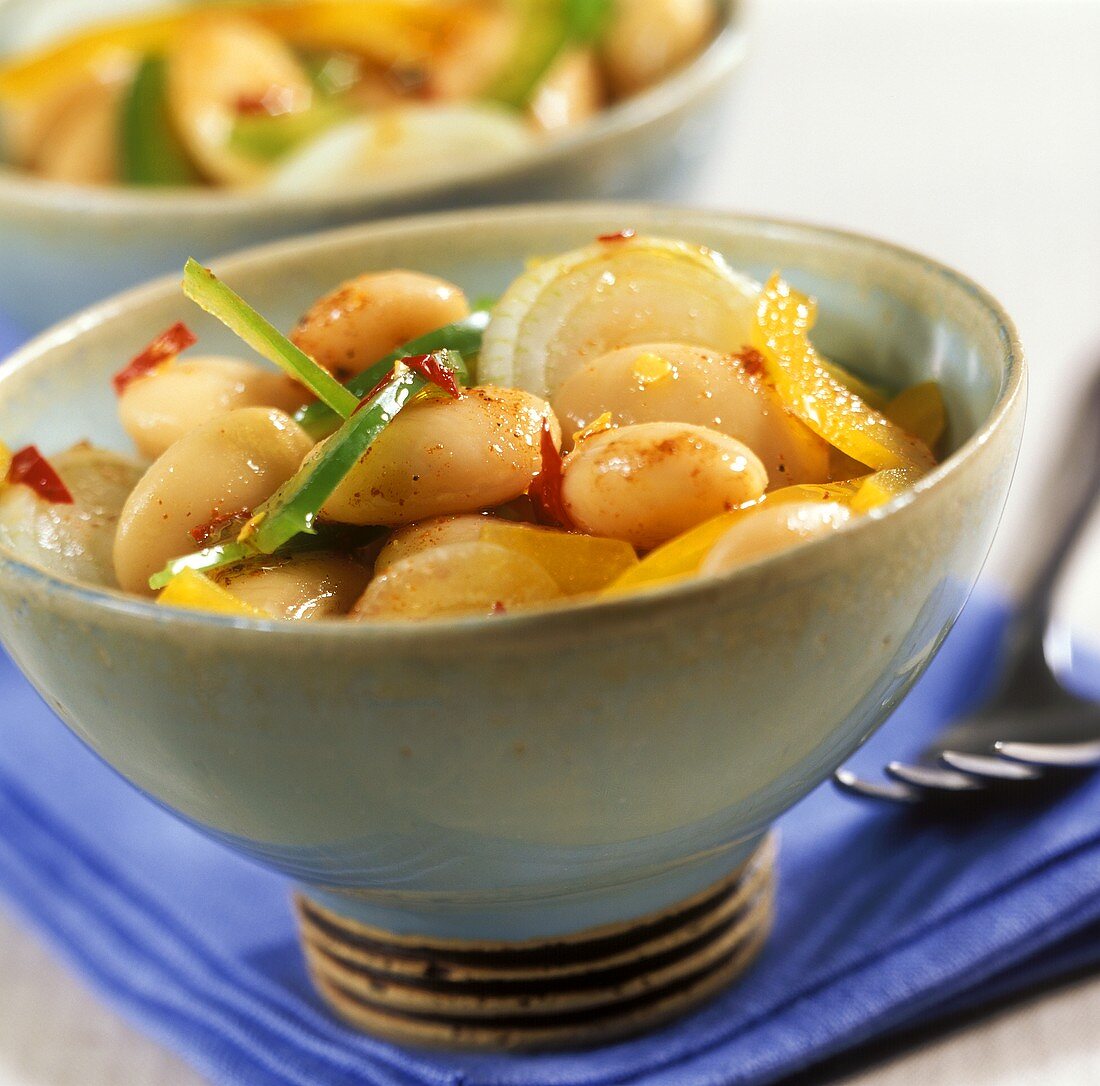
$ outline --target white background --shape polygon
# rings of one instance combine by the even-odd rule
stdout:
[[[999,297],[1018,323],[1032,368],[1029,419],[1017,482],[986,576],[1011,586],[1043,532],[1045,496],[1060,480],[1048,459],[1090,367],[1100,365],[1100,3],[1068,0],[757,0],[749,9],[752,55],[731,93],[737,103],[729,127],[714,133],[715,153],[689,194],[695,203],[845,226],[919,248],[975,277]],[[195,1073],[125,1026],[11,921],[0,916],[0,1086],[199,1086]],[[850,1086],[911,1086],[945,1082],[975,1086],[1076,1086],[1100,1082],[1100,981],[1086,979],[900,1053],[876,1054],[887,1062],[843,1079]],[[1063,596],[1064,614],[1100,645],[1100,537],[1095,532]]]

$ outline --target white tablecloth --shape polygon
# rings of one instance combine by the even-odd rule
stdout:
[[[1017,481],[986,576],[1012,586],[1021,566],[1021,547],[1041,535],[1044,489],[1057,484],[1047,459],[1091,363],[1100,365],[1100,2],[1076,0],[756,0],[748,12],[753,38],[751,57],[735,88],[733,124],[715,135],[715,154],[692,190],[695,203],[847,226],[921,249],[973,276],[999,296],[1019,325],[1032,367],[1029,419]],[[0,1086],[199,1086],[195,1073],[142,1037],[102,1006],[11,921],[0,916]],[[1077,982],[900,1053],[896,1044],[871,1069],[838,1072],[850,1086],[921,1086],[925,1083],[965,1083],[970,1086],[1075,1086],[1100,1082],[1100,979]],[[1100,535],[1095,532],[1064,596],[1066,617],[1100,644]]]

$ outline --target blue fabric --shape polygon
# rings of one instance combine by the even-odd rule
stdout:
[[[856,803],[822,786],[781,821],[780,888],[776,929],[766,951],[744,980],[692,1016],[650,1036],[586,1053],[545,1056],[455,1056],[407,1051],[355,1034],[331,1018],[310,988],[299,954],[284,882],[200,836],[133,791],[57,721],[8,661],[0,654],[0,894],[81,974],[136,1025],[183,1055],[215,1082],[240,1086],[419,1086],[610,1086],[616,1084],[707,1086],[769,1083],[894,1031],[941,1019],[1100,961],[1100,775],[1050,805],[943,824],[900,809]],[[995,604],[974,600],[928,673],[887,726],[860,752],[853,765],[870,773],[887,759],[915,753],[945,718],[973,703],[989,675],[1004,615]],[[1080,684],[1100,694],[1100,666],[1079,673]],[[16,344],[19,332],[0,322],[0,353]]]
[[[353,1034],[327,1014],[304,976],[283,881],[200,836],[133,791],[62,726],[7,661],[0,659],[0,893],[86,978],[138,1026],[182,1054],[216,1082],[242,1086],[451,1083],[466,1086],[600,1086],[625,1083],[707,1086],[768,1083],[890,1032],[948,1016],[1100,960],[1100,777],[1046,805],[947,823],[924,819],[902,809],[856,803],[823,786],[782,819],[778,923],[767,950],[745,980],[692,1016],[651,1036],[585,1053],[545,1056],[457,1056],[411,1052]],[[888,725],[861,752],[854,763],[868,772],[888,758],[916,751],[943,719],[971,703],[988,675],[1004,616],[996,605],[974,599],[929,672]],[[1100,694],[1100,666],[1079,673],[1080,683]]]

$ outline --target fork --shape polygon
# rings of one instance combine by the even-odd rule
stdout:
[[[1100,371],[1092,379],[1052,475],[1051,508],[1043,511],[1051,541],[1033,571],[1001,645],[1003,673],[990,701],[943,731],[914,764],[894,761],[885,765],[885,781],[864,780],[845,767],[834,773],[834,783],[845,792],[862,797],[909,803],[984,795],[1010,788],[1015,796],[1022,786],[1067,779],[1068,773],[1100,767],[1100,704],[1077,696],[1063,686],[1049,660],[1061,647],[1051,615],[1056,588],[1094,509],[1100,489]]]

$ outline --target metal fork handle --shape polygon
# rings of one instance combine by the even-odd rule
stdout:
[[[1100,371],[1096,372],[1088,384],[1071,425],[1065,434],[1059,457],[1052,463],[1053,483],[1047,493],[1051,505],[1043,509],[1044,526],[1052,538],[1046,551],[1029,576],[1004,642],[1005,681],[1002,695],[1008,697],[1024,692],[1014,687],[1024,686],[1034,695],[1036,683],[1044,673],[1049,676],[1044,649],[1044,638],[1049,627],[1054,596],[1066,564],[1090,520],[1100,494]]]

